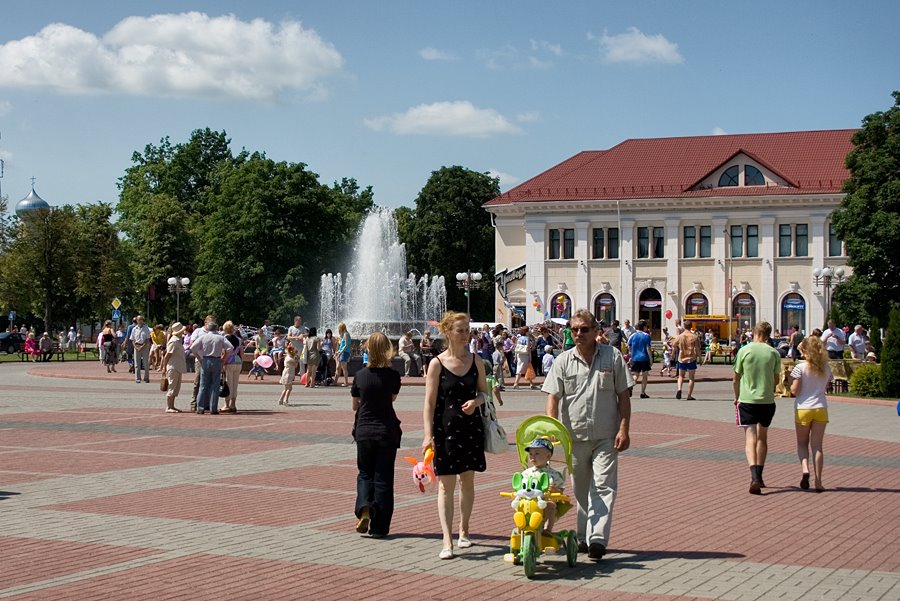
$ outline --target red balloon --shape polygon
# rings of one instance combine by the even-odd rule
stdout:
[[[666,310],[665,315],[666,319],[671,319],[673,314],[671,310]]]

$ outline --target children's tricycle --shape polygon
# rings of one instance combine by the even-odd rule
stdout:
[[[523,566],[526,577],[534,578],[537,559],[543,552],[554,553],[564,549],[568,566],[574,567],[577,561],[578,545],[576,532],[572,530],[561,530],[550,532],[544,530],[544,511],[549,501],[556,504],[556,518],[560,517],[572,507],[569,497],[561,492],[550,492],[550,479],[546,473],[536,476],[527,476],[517,472],[512,478],[513,492],[500,492],[503,497],[511,498],[515,525],[510,538],[510,552],[504,556],[504,561]],[[553,446],[565,452],[565,466],[571,471],[571,439],[567,429],[558,421],[548,416],[534,416],[523,421],[516,432],[516,444],[521,465],[527,469],[529,458],[526,446],[536,438],[545,438],[552,442]]]

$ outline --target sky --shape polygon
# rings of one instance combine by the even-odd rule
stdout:
[[[433,171],[452,164],[498,176],[503,192],[583,150],[607,149],[628,138],[855,128],[865,115],[891,107],[891,91],[900,88],[900,1],[878,0],[863,3],[823,0],[573,2],[457,0],[453,2],[401,1],[136,1],[0,0],[0,156],[5,166],[0,191],[13,206],[30,191],[32,176],[38,193],[52,205],[118,201],[117,182],[131,164],[132,154],[168,136],[173,143],[187,142],[193,129],[225,130],[234,150],[263,151],[272,160],[305,163],[327,185],[346,177],[373,188],[377,205],[410,207]]]

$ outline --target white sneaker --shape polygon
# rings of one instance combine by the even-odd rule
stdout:
[[[439,554],[439,559],[444,560],[451,559],[454,557],[453,550],[449,548],[444,548]]]
[[[472,546],[472,542],[467,538],[463,537],[459,537],[457,544],[458,548],[469,548]]]

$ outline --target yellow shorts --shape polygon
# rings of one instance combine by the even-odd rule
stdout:
[[[795,424],[805,426],[810,426],[812,422],[829,423],[827,408],[817,408],[813,409],[795,409]]]

